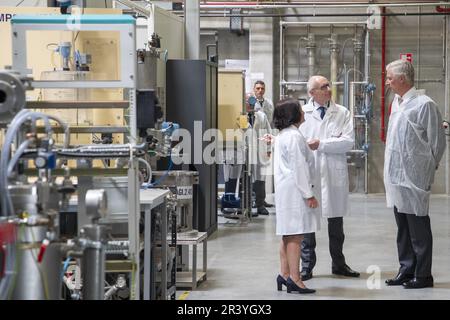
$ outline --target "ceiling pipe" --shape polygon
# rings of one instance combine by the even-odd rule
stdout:
[[[440,6],[436,6],[436,11],[441,13],[446,12],[450,12],[450,8],[444,8]]]
[[[375,14],[370,13],[361,13],[335,14],[337,13],[329,14],[270,14],[253,14],[249,13],[245,14],[232,14],[224,12],[223,14],[217,13],[212,14],[204,13],[200,14],[200,17],[222,18],[239,17],[251,18],[266,17],[278,17],[282,18],[291,17],[369,17]],[[406,12],[402,13],[383,13],[375,15],[376,16],[386,17],[397,16],[433,16],[450,15],[450,11],[448,12],[423,12],[419,13],[415,12],[409,13]]]
[[[428,2],[406,3],[379,3],[361,2],[357,3],[353,2],[343,2],[339,3],[331,2],[323,2],[319,3],[311,2],[275,2],[262,4],[261,2],[200,2],[200,9],[258,9],[281,8],[336,8],[338,7],[353,8],[357,7],[364,8],[371,6],[388,7],[406,7],[429,6],[441,7],[442,6],[448,5],[448,3],[442,2]]]

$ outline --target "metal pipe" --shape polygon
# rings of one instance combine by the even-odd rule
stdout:
[[[280,66],[279,64],[280,72],[280,99],[283,99],[284,97],[284,89],[283,85],[284,81],[284,57],[283,38],[283,25],[280,21]]]
[[[421,18],[419,14],[417,17],[417,60],[416,58],[417,64],[416,69],[417,69],[416,73],[417,77],[417,79],[420,79],[420,30]],[[421,7],[418,7],[418,13],[422,12],[421,11]],[[417,83],[418,85],[418,80]]]
[[[261,2],[205,2],[199,6],[202,9],[239,9],[237,8],[246,9],[256,9],[279,8],[338,8],[342,7],[349,8],[362,8],[369,7],[373,3],[338,2],[340,3],[332,2],[323,2],[319,3],[315,2],[274,2],[271,4],[261,4]],[[449,4],[445,2],[421,3],[376,3],[377,6],[384,7],[402,7],[433,6],[437,6],[436,11],[444,9],[439,6],[444,6]]]
[[[439,6],[435,6],[437,7],[435,8],[437,12],[450,12],[450,8],[442,8],[440,4]],[[446,4],[441,4],[444,6],[448,5],[448,3],[444,3]]]
[[[309,82],[307,81],[282,81],[281,84],[284,85],[305,85]],[[342,82],[335,82],[336,85],[340,85],[344,84],[343,80]],[[361,84],[366,82],[358,82],[361,83]]]
[[[345,107],[350,110],[351,116],[353,119],[353,112],[350,108],[349,103],[350,92],[349,87],[349,77],[347,69],[347,67],[344,63],[344,90],[343,103],[344,107]]]
[[[358,28],[355,24],[355,38],[353,52],[354,50],[353,69],[354,67],[353,76],[353,81],[359,81],[360,79],[360,75],[359,71],[361,67],[361,53],[363,49],[363,43],[361,39],[362,35],[358,32]]]
[[[365,173],[364,177],[365,179],[364,184],[364,188],[366,195],[368,192],[368,149],[365,156],[365,167],[364,171]],[[365,143],[368,144],[369,134],[369,124],[367,118],[365,121]]]
[[[106,226],[94,225],[88,225],[83,228],[86,242],[84,249],[82,261],[82,268],[83,286],[82,291],[84,300],[103,300],[104,298],[105,264],[105,253],[104,246],[102,242],[106,241]]]
[[[330,36],[330,79],[332,87],[332,100],[336,102],[337,96],[337,87],[335,83],[337,81],[338,63],[339,48],[338,43],[338,35],[334,33],[333,32]]]
[[[448,31],[448,21],[449,17],[447,16],[444,21],[444,36],[445,42],[443,43],[444,47],[445,59],[445,68],[444,72],[445,72],[444,107],[444,111],[445,119],[449,119],[450,114],[449,105],[449,91],[450,81],[449,76],[450,70],[448,60],[448,55],[449,51],[448,44],[448,38],[446,35]],[[450,195],[450,148],[446,147],[446,193]]]
[[[280,25],[287,26],[287,27],[292,26],[313,25],[317,26],[318,25],[324,26],[335,25],[346,25],[351,26],[357,24],[365,25],[368,23],[365,21],[345,22],[343,21],[330,21],[326,22],[314,21],[310,22],[298,21],[280,21]]]
[[[315,75],[315,52],[316,46],[315,39],[315,35],[309,32],[308,36],[308,40],[306,48],[308,60],[308,74],[309,78]]]
[[[343,13],[339,14],[335,13],[331,14],[276,14],[272,13],[264,14],[252,14],[248,13],[234,14],[223,12],[225,13],[219,14],[214,13],[210,14],[201,13],[199,17],[208,18],[220,18],[243,17],[248,18],[271,17],[277,17],[281,18],[294,17],[311,17],[315,18],[320,17],[371,17],[374,13]],[[417,14],[419,13],[409,13],[405,12],[403,13],[388,13],[377,15],[376,16],[386,17],[393,16],[391,17],[398,16],[434,16],[449,15],[450,12],[428,12]],[[347,21],[346,24],[350,24]]]
[[[446,43],[447,39],[446,24],[446,18],[448,17],[444,17],[442,22],[443,27],[442,34],[442,76],[445,83],[446,67]]]
[[[386,90],[385,85],[385,81],[386,69],[385,71],[386,63],[386,17],[382,17],[382,36],[381,43],[382,47],[381,56],[381,91],[380,114],[380,139],[384,142],[386,141],[385,132],[385,92]],[[385,13],[386,8],[382,8],[382,13]]]

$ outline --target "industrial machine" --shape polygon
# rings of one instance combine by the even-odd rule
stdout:
[[[36,81],[28,70],[25,33],[32,29],[68,31],[67,16],[17,16],[12,20],[13,38],[13,70],[0,71],[0,125],[6,129],[1,152],[0,165],[3,169],[0,174],[1,204],[0,227],[0,266],[0,299],[77,299],[92,300],[115,299],[166,299],[175,297],[175,275],[176,257],[173,253],[176,245],[177,217],[185,224],[182,230],[192,227],[192,208],[187,205],[187,216],[181,204],[177,209],[177,201],[187,201],[180,195],[177,200],[167,189],[156,190],[150,163],[161,157],[170,157],[172,146],[171,136],[179,126],[174,123],[165,123],[150,77],[155,70],[147,65],[159,56],[157,50],[135,51],[135,20],[130,16],[80,16],[78,32],[97,30],[116,31],[120,38],[120,78],[111,80],[92,77],[63,77],[65,73],[77,74],[89,73],[89,56],[74,49],[71,43],[62,42],[55,47],[61,58],[60,66],[46,73],[59,76],[45,76]],[[124,88],[127,101],[124,126],[106,128],[101,126],[80,127],[68,124],[56,115],[31,110],[36,104],[26,102],[25,91],[34,88],[45,90],[85,90],[95,88]],[[85,99],[59,102],[51,95],[53,99],[37,101],[42,109],[55,104],[60,108],[94,108],[109,104]],[[95,135],[102,134],[102,140],[90,143],[71,142],[71,133]],[[114,143],[104,137],[115,132],[125,134],[123,143]],[[140,190],[144,190],[145,202],[150,211],[141,216]],[[124,108],[125,102],[111,102],[110,106]],[[166,239],[170,231],[172,240],[169,244]],[[63,132],[62,142],[55,136]],[[69,64],[75,59],[75,69]],[[95,165],[98,160],[103,166]]]

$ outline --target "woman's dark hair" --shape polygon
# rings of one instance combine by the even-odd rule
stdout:
[[[273,118],[273,122],[276,129],[281,130],[286,128],[301,121],[301,108],[299,102],[293,99],[286,99],[278,102],[275,108]]]

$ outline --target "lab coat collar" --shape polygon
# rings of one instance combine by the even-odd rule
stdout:
[[[311,112],[313,117],[317,119],[323,121],[320,117],[320,112],[316,109],[318,108],[317,103],[315,104],[313,99],[311,98],[306,105],[301,108],[305,112]],[[333,114],[337,112],[337,108],[334,102],[330,100],[329,103],[324,119],[328,117],[327,114]]]
[[[415,87],[413,87],[410,89],[401,97],[398,95],[397,95],[398,97],[396,98],[401,98],[403,102],[404,103],[409,100],[417,96],[417,91]]]

